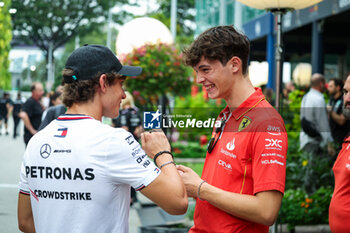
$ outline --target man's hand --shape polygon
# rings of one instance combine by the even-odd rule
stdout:
[[[178,172],[179,172],[184,183],[186,188],[187,194],[189,197],[193,197],[194,198],[198,197],[198,187],[202,180],[198,175],[198,174],[194,172],[191,168],[181,165],[177,165]]]
[[[142,134],[144,130],[142,126],[137,126],[135,129],[133,134],[138,138],[142,137],[141,136],[141,132]]]
[[[327,151],[329,155],[333,157],[334,156],[336,155],[336,151],[333,144],[330,142],[327,144]]]
[[[156,154],[161,151],[170,151],[171,149],[170,145],[166,136],[163,131],[153,131],[149,132],[145,132],[141,134],[141,141],[143,150],[144,150],[149,157],[153,159],[155,154]]]

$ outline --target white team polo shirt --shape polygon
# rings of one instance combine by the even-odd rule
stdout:
[[[128,223],[130,199],[130,185],[138,191],[150,184],[160,174],[159,170],[144,152],[139,144],[130,133],[120,128],[113,128],[85,115],[63,115],[53,121],[44,129],[33,136],[27,147],[21,169],[20,184],[20,192],[31,196],[31,203],[36,231],[37,233],[72,232],[96,233],[109,232],[128,232]]]

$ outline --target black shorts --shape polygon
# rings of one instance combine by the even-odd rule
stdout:
[[[7,115],[0,114],[0,121],[4,120],[4,121],[7,125],[8,120]]]

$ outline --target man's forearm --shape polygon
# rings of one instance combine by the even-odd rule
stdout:
[[[216,207],[230,214],[243,219],[253,222],[265,225],[272,225],[275,221],[278,215],[282,199],[282,193],[275,191],[269,191],[261,192],[255,195],[249,195],[234,193],[222,190],[206,183],[204,183],[201,188],[200,193],[200,197]]]
[[[346,121],[346,120],[343,114],[337,114],[336,112],[332,112],[331,111],[330,116],[337,124],[342,126],[345,125]]]
[[[29,118],[27,114],[23,112],[21,112],[20,115],[21,119],[22,119],[25,126],[30,133],[34,135],[37,132],[32,125]]]

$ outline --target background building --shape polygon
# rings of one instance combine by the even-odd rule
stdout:
[[[283,26],[284,60],[290,63],[292,72],[299,62],[310,63],[312,67],[312,73],[318,72],[324,74],[326,78],[337,77],[344,79],[350,71],[350,31],[346,29],[350,23],[350,0],[324,0],[318,4],[301,10],[286,12],[282,22]],[[274,58],[274,35],[276,31],[275,18],[271,13],[261,10],[250,8],[234,0],[196,0],[196,8],[197,12],[196,21],[197,26],[196,35],[213,26],[232,24],[241,29],[250,38],[252,46],[250,61],[268,61],[269,65],[268,86],[274,88],[274,68],[273,64]],[[290,77],[284,77],[285,81]]]

